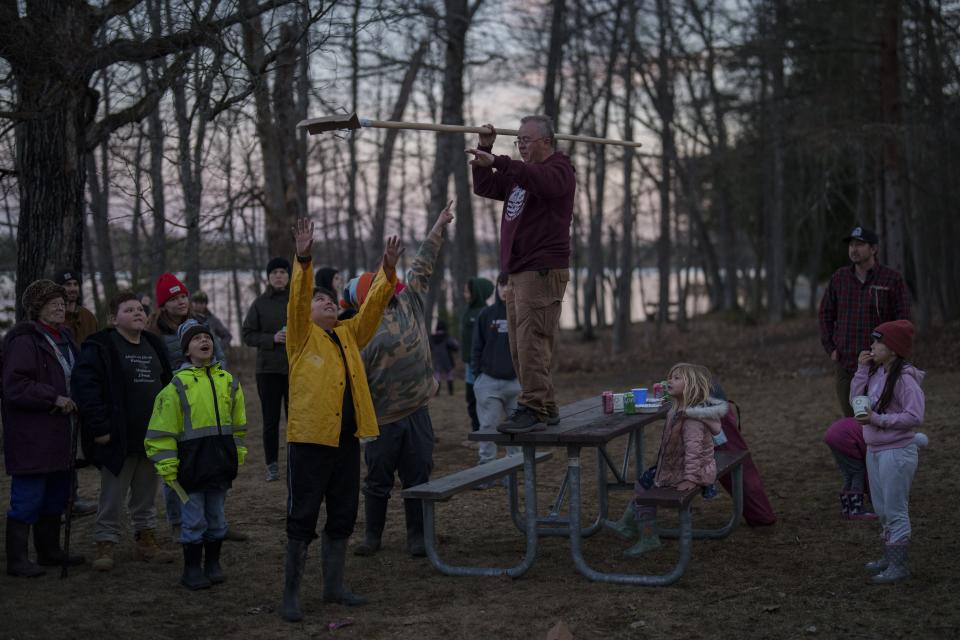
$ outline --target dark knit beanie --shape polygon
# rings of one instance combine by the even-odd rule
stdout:
[[[65,300],[66,293],[62,286],[50,280],[42,279],[33,282],[23,291],[21,302],[29,320],[37,320],[41,310],[46,303],[58,297]]]
[[[883,323],[874,329],[871,335],[874,339],[880,342],[893,351],[900,357],[905,359],[909,358],[912,352],[914,333],[915,333],[914,326],[909,320],[897,320]]]
[[[78,284],[82,283],[82,272],[63,266],[54,271],[53,282],[59,285],[64,285],[71,280],[76,280]]]
[[[316,270],[315,275],[315,287],[323,287],[329,289],[333,289],[333,278],[339,271],[338,269],[330,267],[321,267]]]
[[[274,257],[267,263],[266,272],[268,276],[273,271],[277,269],[285,269],[289,275],[291,272],[291,263],[286,259],[282,257]]]
[[[213,339],[212,333],[208,327],[193,319],[188,319],[179,326],[177,332],[183,354],[186,356],[190,341],[199,334],[204,333],[208,335]]]

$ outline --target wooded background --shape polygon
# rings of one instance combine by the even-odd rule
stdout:
[[[642,139],[643,150],[587,145],[560,146],[577,165],[579,198],[572,229],[576,325],[586,339],[612,324],[615,348],[625,340],[636,268],[655,265],[659,272],[658,301],[674,302],[682,324],[693,269],[702,270],[711,308],[774,322],[818,304],[816,285],[799,305],[794,294],[799,281],[820,282],[848,259],[841,239],[857,222],[876,228],[882,237],[881,260],[907,275],[921,328],[960,316],[960,222],[954,212],[960,187],[958,92],[960,88],[960,3],[946,0],[422,0],[418,1],[170,0],[0,0],[0,265],[16,272],[16,294],[61,263],[99,274],[90,304],[100,310],[120,283],[147,291],[163,270],[185,271],[188,288],[197,289],[201,269],[231,269],[239,306],[238,269],[262,269],[271,255],[292,255],[288,228],[296,217],[309,214],[318,224],[317,261],[354,273],[373,267],[385,233],[400,233],[412,251],[448,198],[456,199],[456,221],[428,302],[431,313],[462,304],[462,283],[483,268],[496,268],[499,205],[473,197],[464,148],[476,144],[472,137],[377,130],[309,137],[294,128],[300,118],[355,111],[363,117],[478,124],[496,116],[495,126],[514,128],[525,113],[547,113],[564,133]],[[666,321],[672,305],[656,303],[657,326]],[[500,139],[495,151],[510,154],[509,140]],[[680,299],[670,300],[671,278]]]

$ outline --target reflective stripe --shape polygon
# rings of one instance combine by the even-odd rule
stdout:
[[[162,450],[164,451],[159,451],[149,456],[152,461],[158,462],[162,460],[169,459],[177,457],[177,451],[171,450]]]
[[[230,406],[231,414],[231,420],[232,418],[233,407],[234,405],[236,396],[239,386],[238,378],[234,377],[231,380]]]
[[[234,439],[236,446],[240,447],[244,447],[245,446],[244,437],[234,436]]]
[[[181,435],[182,434],[159,430],[154,430],[148,429],[145,434],[145,438],[149,439],[153,439],[169,437],[179,440]]]
[[[186,437],[186,433],[192,430],[192,424],[191,411],[186,394],[186,389],[179,377],[174,376],[172,381],[178,392],[183,416],[183,427]]]
[[[222,435],[232,435],[233,431],[231,426],[227,425],[218,428],[216,425],[212,426],[195,428],[190,431],[185,431],[181,437],[181,441],[188,441],[201,438]]]

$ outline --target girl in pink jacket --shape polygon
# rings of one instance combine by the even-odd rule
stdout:
[[[635,486],[635,499],[630,502],[622,518],[617,522],[605,521],[605,525],[627,539],[639,534],[638,542],[624,552],[627,557],[635,557],[662,546],[656,531],[656,507],[638,504],[637,500],[653,487],[669,487],[684,492],[696,487],[707,488],[715,483],[717,470],[714,454],[715,437],[722,437],[720,420],[728,411],[728,403],[710,396],[711,374],[705,366],[679,362],[670,369],[667,382],[667,390],[674,403],[667,415],[658,455],[656,466],[646,471]]]
[[[906,565],[911,531],[908,506],[910,488],[918,463],[918,444],[923,444],[926,438],[912,431],[923,423],[925,400],[921,385],[924,373],[905,361],[912,352],[914,328],[909,320],[897,320],[879,325],[872,333],[873,342],[870,349],[859,354],[858,367],[850,389],[866,391],[862,394],[869,397],[871,407],[866,414],[856,419],[863,425],[863,437],[867,447],[866,459],[871,498],[881,524],[881,538],[884,544],[884,558],[866,564],[866,570],[873,575],[871,582],[875,584],[892,584],[910,576]]]

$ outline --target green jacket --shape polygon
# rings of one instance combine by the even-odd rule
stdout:
[[[472,349],[472,342],[475,322],[478,315],[486,306],[486,301],[494,291],[495,285],[488,279],[480,277],[469,279],[468,286],[470,293],[470,301],[467,309],[465,309],[461,317],[460,328],[460,354],[465,364],[469,365]]]
[[[188,493],[229,488],[237,473],[238,465],[243,464],[247,451],[244,442],[246,427],[244,396],[237,379],[215,362],[207,367],[195,367],[185,363],[174,375],[173,380],[157,395],[144,442],[147,456],[153,461],[159,475],[167,482],[177,480]]]

